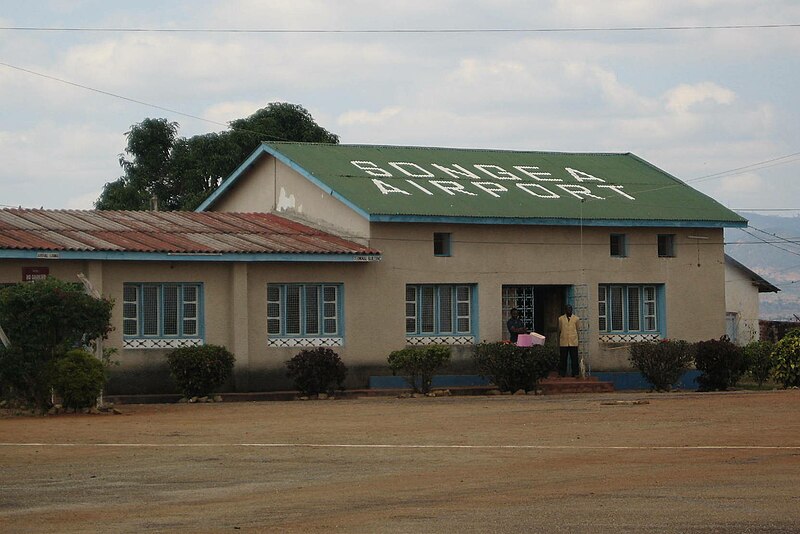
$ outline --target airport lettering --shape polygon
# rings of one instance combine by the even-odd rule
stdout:
[[[559,178],[537,166],[525,165],[513,165],[510,170],[495,164],[473,164],[474,171],[456,163],[449,165],[430,163],[428,168],[416,163],[404,161],[387,162],[386,169],[371,161],[354,160],[350,163],[371,177],[373,185],[384,195],[397,195],[412,196],[418,194],[431,196],[445,194],[449,196],[459,195],[501,197],[507,194],[515,194],[519,191],[541,199],[557,199],[563,196],[570,196],[581,200],[588,199],[604,200],[611,197],[620,196],[629,200],[636,199],[625,191],[622,185],[610,183],[603,179],[581,170],[569,167],[563,169],[570,178]],[[515,182],[516,190],[510,182]]]

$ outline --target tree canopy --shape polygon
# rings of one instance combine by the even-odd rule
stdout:
[[[271,103],[246,118],[231,121],[229,130],[184,138],[178,135],[179,124],[163,118],[148,118],[132,126],[126,134],[127,146],[119,161],[124,173],[119,179],[106,184],[95,205],[99,210],[149,210],[152,197],[156,198],[160,210],[193,210],[265,140],[334,143],[339,143],[339,137],[318,125],[308,111],[300,105],[285,103]]]

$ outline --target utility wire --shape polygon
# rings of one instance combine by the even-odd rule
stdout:
[[[752,226],[748,226],[756,231],[772,237],[784,242],[795,245],[800,244],[798,241],[788,238],[783,237]]]
[[[762,241],[767,244],[784,251],[794,255],[800,256],[800,252],[797,252],[780,246],[772,242],[765,240],[759,236],[752,233],[743,228],[742,231],[753,237]]]
[[[743,174],[751,170],[759,170],[794,162],[800,158],[797,158],[786,161],[779,161],[798,156],[800,156],[800,152],[793,153],[742,167],[686,180],[687,183],[691,183],[705,181],[718,178]]]
[[[173,109],[129,97],[95,88],[53,76],[10,64],[0,61],[0,65],[9,68],[54,81],[89,91],[101,94],[115,98],[175,114],[226,128],[231,128],[230,124],[223,123]],[[234,130],[245,132],[253,133],[267,139],[273,140],[288,141],[288,139],[248,129],[237,128]]]
[[[711,25],[661,26],[603,27],[566,27],[544,28],[384,28],[348,29],[298,29],[276,28],[179,28],[83,27],[12,26],[2,26],[0,30],[32,32],[72,32],[95,33],[200,33],[223,34],[502,34],[525,33],[574,33],[679,31],[762,29],[799,28],[800,23],[782,23],[780,24],[745,24]]]

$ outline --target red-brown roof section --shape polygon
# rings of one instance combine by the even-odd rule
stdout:
[[[177,253],[325,254],[362,254],[377,255],[379,251],[276,215],[263,213],[191,212],[114,211],[47,210],[22,209],[0,209],[0,249],[56,251],[99,251]]]

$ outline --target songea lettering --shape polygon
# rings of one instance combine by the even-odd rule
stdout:
[[[427,167],[413,162],[401,161],[388,162],[385,169],[372,161],[354,160],[350,163],[368,175],[376,188],[384,195],[398,194],[403,196],[424,195],[448,195],[487,196],[500,199],[503,195],[524,193],[542,199],[558,199],[565,195],[583,200],[587,198],[605,200],[609,193],[631,200],[636,198],[624,191],[622,185],[610,183],[603,179],[581,170],[569,167],[564,168],[569,179],[554,177],[552,173],[531,165],[512,165],[512,171],[495,164],[473,164],[474,171],[459,164],[447,164],[432,163]],[[393,178],[400,180],[386,181]]]

